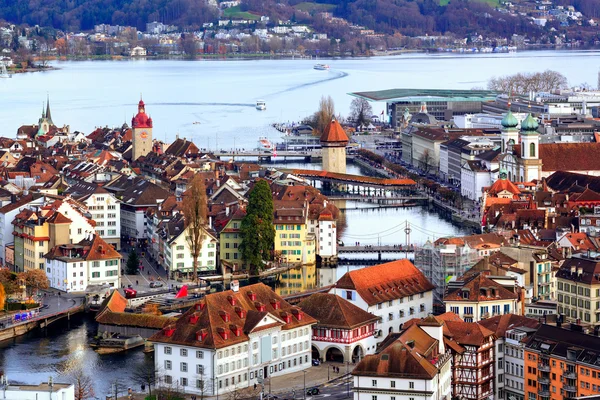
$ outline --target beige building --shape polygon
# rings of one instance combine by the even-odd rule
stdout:
[[[591,252],[588,254],[577,254],[568,259],[566,259],[556,274],[557,282],[557,286],[558,314],[562,314],[565,318],[565,322],[581,323],[581,325],[600,330],[600,254]]]
[[[142,156],[146,156],[152,149],[152,130],[153,124],[152,120],[145,112],[145,104],[141,99],[138,105],[138,112],[136,116],[132,118],[132,128],[133,132],[132,145],[132,162]]]

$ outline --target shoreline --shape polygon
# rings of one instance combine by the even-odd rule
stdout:
[[[201,54],[192,57],[188,57],[180,55],[162,56],[151,55],[147,56],[108,56],[104,55],[100,56],[67,56],[53,57],[49,59],[51,62],[78,61],[124,61],[143,60],[147,61],[162,60],[197,61],[227,61],[280,60],[334,60],[341,59],[350,60],[354,59],[358,60],[362,59],[399,56],[406,55],[433,55],[437,54],[444,55],[460,56],[516,54],[513,52],[477,53],[473,52],[441,51],[434,49],[401,49],[403,50],[379,51],[374,51],[370,54],[349,56],[334,55],[317,58],[311,55],[307,56],[297,55],[253,53]],[[534,51],[562,51],[566,52],[575,51],[600,51],[600,47],[583,47],[527,46],[529,47],[517,49],[516,53]],[[57,70],[61,68],[53,66],[47,66],[42,68],[29,68],[26,70],[10,70],[15,73],[38,72]]]

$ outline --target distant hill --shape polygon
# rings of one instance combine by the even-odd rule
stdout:
[[[10,22],[49,27],[70,31],[91,30],[97,24],[103,23],[130,26],[134,26],[140,29],[144,29],[147,22],[158,20],[168,23],[183,26],[201,26],[203,22],[214,21],[217,17],[217,12],[206,4],[206,0],[57,0],[2,0],[0,4],[0,18]]]
[[[542,30],[523,17],[513,17],[495,10],[498,0],[322,0],[316,1],[296,0],[244,0],[235,11],[239,15],[269,15],[272,21],[290,19],[309,24],[318,24],[317,13],[328,11],[353,23],[388,34],[400,33],[407,36],[443,34],[449,32],[462,36],[475,34],[508,37],[515,33],[536,37]],[[103,23],[133,26],[144,30],[145,23],[155,20],[184,27],[199,27],[205,22],[215,22],[219,11],[207,5],[206,0],[5,0],[0,2],[0,18],[15,23],[26,23],[30,25],[50,26],[59,29],[70,31],[91,30],[97,24]],[[562,3],[588,7],[592,14],[600,11],[600,0],[556,0]]]

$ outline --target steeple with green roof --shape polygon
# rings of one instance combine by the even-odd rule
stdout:
[[[523,135],[538,134],[537,130],[539,126],[538,120],[534,118],[530,112],[525,119],[521,122],[521,130]]]

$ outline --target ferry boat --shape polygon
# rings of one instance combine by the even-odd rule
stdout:
[[[274,148],[273,144],[265,137],[260,137],[258,141],[258,148],[256,148],[260,151],[264,151],[269,152],[273,150]]]
[[[329,65],[325,64],[316,64],[315,66],[314,64],[314,69],[317,70],[329,70]]]
[[[258,100],[256,103],[256,109],[259,110],[266,110],[266,102],[263,100]]]

